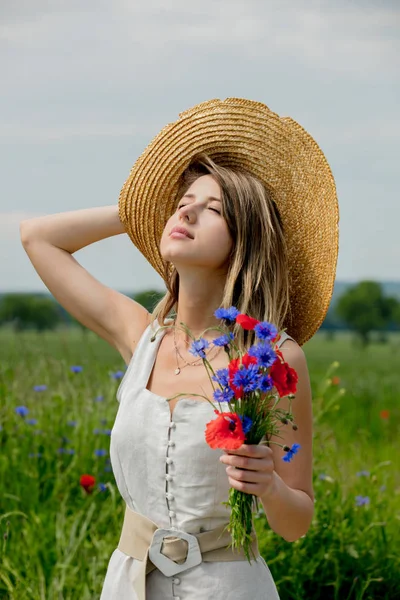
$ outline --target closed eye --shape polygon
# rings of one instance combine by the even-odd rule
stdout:
[[[217,214],[221,214],[221,212],[216,209],[212,208],[209,208],[209,210],[211,210],[217,213]],[[177,208],[178,210],[183,207],[187,205],[180,204],[182,205],[179,205]]]

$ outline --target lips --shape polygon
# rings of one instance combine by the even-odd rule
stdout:
[[[170,235],[175,232],[181,233],[185,235],[191,239],[194,239],[192,235],[188,232],[188,230],[182,227],[177,226],[171,229]]]

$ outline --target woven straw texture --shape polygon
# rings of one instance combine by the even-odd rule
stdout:
[[[225,166],[239,166],[248,170],[260,179],[271,192],[281,215],[288,245],[291,288],[290,298],[292,318],[283,324],[289,334],[301,345],[311,338],[320,326],[327,312],[332,295],[338,255],[339,211],[335,183],[330,167],[322,151],[312,137],[296,122],[288,117],[281,117],[259,102],[237,98],[228,98],[223,101],[216,99],[209,100],[181,113],[178,120],[165,126],[146,148],[134,165],[120,192],[119,201],[119,215],[131,240],[159,274],[163,277],[163,261],[158,247],[165,224],[175,209],[178,184],[181,175],[195,154],[206,151],[213,160]]]

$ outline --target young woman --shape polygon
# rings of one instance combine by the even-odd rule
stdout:
[[[315,333],[327,311],[332,291],[337,257],[337,202],[332,175],[319,147],[294,121],[279,118],[264,105],[241,99],[206,102],[182,114],[177,122],[163,129],[135,164],[121,192],[119,205],[37,218],[21,223],[21,240],[35,268],[52,294],[72,315],[115,347],[129,366],[116,395],[120,403],[111,438],[111,460],[118,488],[127,506],[120,542],[110,560],[100,600],[235,599],[278,599],[278,594],[268,567],[254,545],[257,557],[252,563],[227,551],[216,534],[230,521],[226,502],[230,486],[259,497],[271,528],[290,543],[307,533],[313,516],[311,391],[305,355],[300,346]],[[233,306],[248,315],[288,329],[278,343],[285,360],[298,374],[297,393],[292,407],[297,429],[283,425],[279,443],[302,445],[295,464],[283,462],[280,446],[244,445],[235,451],[224,452],[210,449],[204,439],[205,424],[214,417],[212,405],[195,394],[211,397],[213,390],[202,361],[189,353],[190,338],[179,325],[182,321],[198,337],[206,328],[221,325],[214,313],[217,308]],[[130,299],[100,284],[74,260],[72,253],[98,240],[125,232],[163,277],[168,291],[152,314]],[[206,353],[215,371],[228,365],[227,354],[214,346]],[[176,545],[188,542],[182,559],[166,557],[168,541]],[[252,342],[252,333],[234,327],[244,349]],[[203,337],[212,341],[217,332],[208,331]],[[184,391],[185,398],[166,400]]]

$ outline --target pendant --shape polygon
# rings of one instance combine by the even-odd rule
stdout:
[[[180,368],[178,368],[174,370],[176,376],[177,375],[180,373]]]

